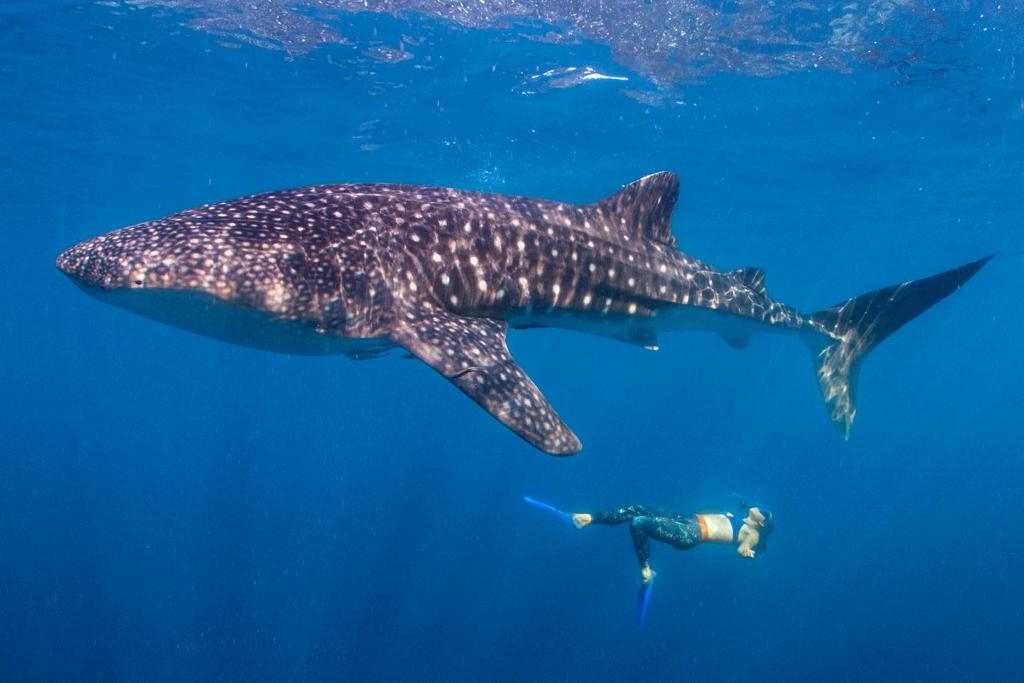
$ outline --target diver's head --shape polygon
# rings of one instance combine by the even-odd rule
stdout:
[[[748,513],[746,519],[759,528],[767,530],[771,529],[773,525],[773,516],[771,511],[762,505],[755,504],[751,504],[741,501],[739,507]]]

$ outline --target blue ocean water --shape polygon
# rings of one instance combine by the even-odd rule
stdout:
[[[439,681],[1019,680],[1024,587],[1015,528],[1024,492],[1020,276],[1024,263],[1024,95],[1020,9],[985,2],[932,10],[903,3],[865,3],[886,34],[849,60],[837,24],[764,22],[765,30],[829,34],[839,53],[765,68],[772,41],[737,36],[746,3],[736,3],[688,68],[636,39],[581,33],[568,40],[542,40],[548,20],[456,21],[440,12],[352,13],[310,2],[265,16],[217,2],[12,2],[0,9],[0,203],[4,224],[0,269],[5,286],[0,346],[0,681],[360,680]],[[658,353],[576,333],[536,329],[511,334],[510,348],[586,446],[572,459],[546,457],[509,433],[428,368],[395,355],[371,361],[283,356],[222,344],[137,317],[87,298],[52,266],[59,250],[97,233],[207,202],[283,187],[345,181],[407,181],[589,202],[657,169],[679,172],[683,188],[674,224],[682,249],[722,268],[761,265],[773,296],[809,312],[874,288],[999,254],[972,282],[879,346],[863,366],[853,438],[843,443],[824,414],[806,347],[791,338],[764,336],[739,353],[711,334],[666,336]],[[770,554],[746,563],[724,548],[653,549],[658,582],[644,628],[633,627],[638,571],[623,527],[571,530],[521,502],[524,494],[576,511],[642,503],[685,512],[734,506],[736,492],[766,501],[778,519]],[[306,22],[323,23],[344,36],[299,50]],[[654,1],[631,9],[639,18],[666,8]],[[623,80],[573,78],[584,67]]]

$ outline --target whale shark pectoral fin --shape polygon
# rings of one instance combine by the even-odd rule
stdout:
[[[552,455],[569,455],[581,451],[581,442],[559,417],[536,386],[512,357],[506,345],[507,323],[484,318],[466,317],[435,309],[407,313],[389,334],[390,339],[439,372],[506,426],[536,447]]]

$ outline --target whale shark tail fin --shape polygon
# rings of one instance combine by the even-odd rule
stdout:
[[[818,382],[831,419],[845,438],[849,438],[849,433],[856,411],[853,395],[860,359],[896,330],[959,288],[993,257],[990,256],[929,277],[879,289],[850,299],[838,305],[813,313],[810,318],[811,327],[833,340],[823,348],[815,347]]]

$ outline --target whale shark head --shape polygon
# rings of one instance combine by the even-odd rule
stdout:
[[[238,311],[260,312],[267,318],[264,303],[273,303],[265,292],[258,297],[254,281],[245,289],[245,281],[234,276],[234,262],[238,259],[245,261],[246,257],[234,242],[220,237],[208,239],[193,231],[176,230],[173,226],[145,223],[105,234],[79,243],[62,252],[56,259],[56,266],[87,294],[103,302],[148,318],[210,337],[252,345],[238,339]],[[282,304],[286,296],[283,283],[278,279],[267,287],[267,292],[280,291],[278,304]]]
[[[143,287],[146,282],[146,273],[139,246],[126,244],[132,240],[127,240],[115,233],[111,233],[83,241],[61,252],[56,259],[57,268],[83,289],[105,291]]]
[[[199,232],[178,229],[153,221],[121,229],[79,243],[62,252],[56,259],[57,268],[91,296],[111,304],[153,317],[161,318],[152,308],[153,301],[166,303],[182,297],[169,296],[174,293],[204,294],[223,303],[261,307],[265,301],[255,299],[256,283],[250,278],[249,287],[243,287],[246,283],[233,275],[235,261],[255,258],[244,254],[233,241],[221,236],[206,238]]]
[[[83,241],[62,252],[56,259],[56,266],[77,284],[94,295],[113,294],[131,290],[199,290],[232,303],[264,303],[245,300],[257,292],[264,294],[275,285],[284,285],[279,262],[283,251],[262,248],[244,235],[237,234],[218,225],[179,221],[172,217],[123,228]]]
[[[104,302],[160,322],[220,340],[277,351],[320,354],[338,352],[330,339],[346,335],[344,326],[352,314],[336,262],[313,262],[293,236],[267,231],[260,225],[246,225],[217,216],[224,211],[205,211],[200,215],[174,216],[117,230],[82,242],[65,250],[56,258],[56,266],[86,293]]]

